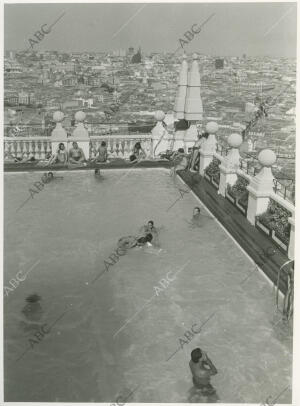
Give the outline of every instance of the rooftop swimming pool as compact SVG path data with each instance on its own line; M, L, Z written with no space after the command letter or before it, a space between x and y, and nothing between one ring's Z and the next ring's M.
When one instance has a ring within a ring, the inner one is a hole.
M95 178L93 170L56 172L64 179L55 179L19 209L29 195L28 189L41 178L42 172L8 173L4 175L4 239L4 285L11 288L4 297L4 354L5 402L115 402L121 397L129 402L185 402L260 403L270 396L274 399L283 391L276 403L291 403L291 390L286 388L291 385L292 369L292 336L274 309L274 292L269 282L238 246L213 218L202 216L199 226L194 227L189 224L194 206L201 205L191 192L180 195L179 187L187 189L180 180L170 177L169 170L157 169L103 170L101 179ZM206 351L218 370L211 382L216 391L210 398L194 390L189 368L190 352L198 346ZM116 250L119 237L138 234L139 228L149 220L154 220L156 226L161 228L159 234L160 247L142 247L130 249L104 272L109 256ZM40 306L29 305L24 313L25 299L34 292L41 297ZM8 282L19 273L20 279L13 289ZM193 327L200 333L183 335Z

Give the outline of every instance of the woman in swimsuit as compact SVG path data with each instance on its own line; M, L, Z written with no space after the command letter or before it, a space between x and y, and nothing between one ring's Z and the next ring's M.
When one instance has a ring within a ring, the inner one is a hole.
M66 152L64 143L59 143L58 149L55 155L53 155L50 159L48 163L48 165L55 164L63 164L67 163L67 152Z

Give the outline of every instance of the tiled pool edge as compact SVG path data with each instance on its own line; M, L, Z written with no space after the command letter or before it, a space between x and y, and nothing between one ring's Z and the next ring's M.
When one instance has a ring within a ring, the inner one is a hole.
M37 166L36 163L17 163L5 164L4 162L3 169L4 173L14 172L18 172L59 171L72 171L93 170L97 168L101 170L112 169L144 169L155 169L153 168L167 169L171 167L171 161L144 161L137 163L133 164L125 161L119 162L112 162L100 164L89 164L83 168L82 166L77 168L75 167L70 168L64 165L50 166Z

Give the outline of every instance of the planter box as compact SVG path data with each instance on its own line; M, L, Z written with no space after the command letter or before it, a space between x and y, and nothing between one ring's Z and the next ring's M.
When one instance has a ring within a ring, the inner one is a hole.
M257 219L256 220L255 224L257 228L270 237L271 237L271 234L272 230L268 228L264 225Z
M226 191L225 197L233 204L236 205L236 198L229 194L227 190Z
M210 176L205 173L204 174L204 178L208 180L210 183L211 181L211 176Z
M246 207L245 209L242 205L240 205L238 200L236 200L236 205L239 210L246 216L247 211Z
M215 181L213 177L212 176L211 181L212 185L217 189L219 188L219 184Z
M276 234L275 230L272 230L272 238L277 245L284 250L285 254L288 250L288 246L287 243L282 240L280 236L277 235L279 234Z

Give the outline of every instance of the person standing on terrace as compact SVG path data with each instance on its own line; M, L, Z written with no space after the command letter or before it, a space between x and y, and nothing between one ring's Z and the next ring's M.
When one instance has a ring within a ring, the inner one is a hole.
M77 142L74 141L72 144L72 148L70 150L68 155L69 157L69 162L72 164L81 164L86 161L86 159L83 150L78 146Z
M199 169L200 154L200 150L203 144L208 137L209 134L206 131L205 133L199 134L198 135L198 139L193 147L193 149L191 157L189 166L191 171L198 171Z

